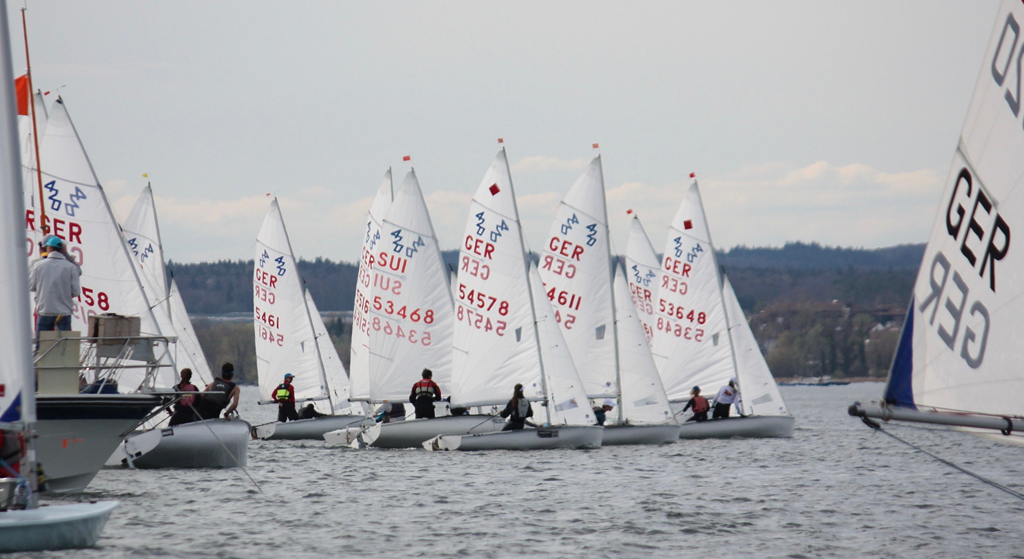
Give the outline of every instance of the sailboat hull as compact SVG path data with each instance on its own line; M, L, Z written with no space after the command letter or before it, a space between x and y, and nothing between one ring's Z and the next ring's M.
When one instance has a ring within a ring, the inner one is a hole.
M754 438L785 438L792 437L794 421L793 416L748 416L698 422L686 422L681 426L679 438L684 439L725 438L737 437Z
M602 446L635 445L651 445L675 443L678 439L681 426L677 424L663 424L661 425L625 425L605 426L603 430Z
M34 551L72 549L91 547L95 544L112 511L120 504L115 501L50 506L29 510L7 511L0 514L0 552Z
M376 425L367 430L361 438L366 445L378 448L419 448L425 440L441 436L494 433L504 428L505 420L499 417L479 415L466 415L464 416L449 416L432 419L417 419Z
M441 436L435 441L424 443L424 447L431 443L431 450L450 450L473 451L500 450L537 450L560 449L590 449L599 448L602 444L603 428L598 426L562 426L556 427L518 430L462 436Z
M213 419L166 428L133 433L111 458L113 462L142 469L175 468L223 468L246 467L251 425L242 420ZM125 455L131 455L130 461Z
M256 438L267 440L324 440L325 433L359 425L367 417L360 415L337 415L280 423L278 422L260 425L253 427L253 432Z

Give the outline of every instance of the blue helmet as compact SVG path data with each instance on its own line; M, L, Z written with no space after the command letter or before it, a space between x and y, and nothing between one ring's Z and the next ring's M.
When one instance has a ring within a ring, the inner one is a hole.
M55 248L59 250L63 247L63 240L56 236L51 236L45 241L44 246Z

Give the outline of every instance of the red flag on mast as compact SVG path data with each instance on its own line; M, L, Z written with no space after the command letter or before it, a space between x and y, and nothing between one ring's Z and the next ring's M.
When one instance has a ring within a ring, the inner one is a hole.
M15 79L15 85L17 100L18 115L29 116L29 101L30 97L28 83L27 75L23 75Z

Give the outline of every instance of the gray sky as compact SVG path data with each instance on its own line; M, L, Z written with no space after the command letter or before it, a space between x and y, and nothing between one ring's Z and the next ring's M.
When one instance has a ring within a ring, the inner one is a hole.
M716 246L777 245L794 240L867 247L926 241L996 12L997 1L966 2L392 2L30 2L28 16L35 86L62 93L102 184L120 216L126 216L148 173L155 191L166 254L175 261L251 258L253 242L269 203L268 192L279 196L295 250L302 256L357 260L365 212L384 171L393 165L397 184L409 169L401 156L412 155L443 248L455 248L464 228L469 200L504 137L530 245L541 248L557 203L601 143L614 247L625 250L628 207L639 212L658 251L692 170L697 173ZM25 65L18 5L10 3L15 68Z

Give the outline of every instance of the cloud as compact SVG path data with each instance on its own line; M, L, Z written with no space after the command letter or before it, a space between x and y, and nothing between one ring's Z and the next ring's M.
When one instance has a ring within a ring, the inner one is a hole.
M523 158L510 166L512 173L527 172L570 171L577 171L581 170L589 163L589 159L581 158L566 160L555 157L537 155Z

